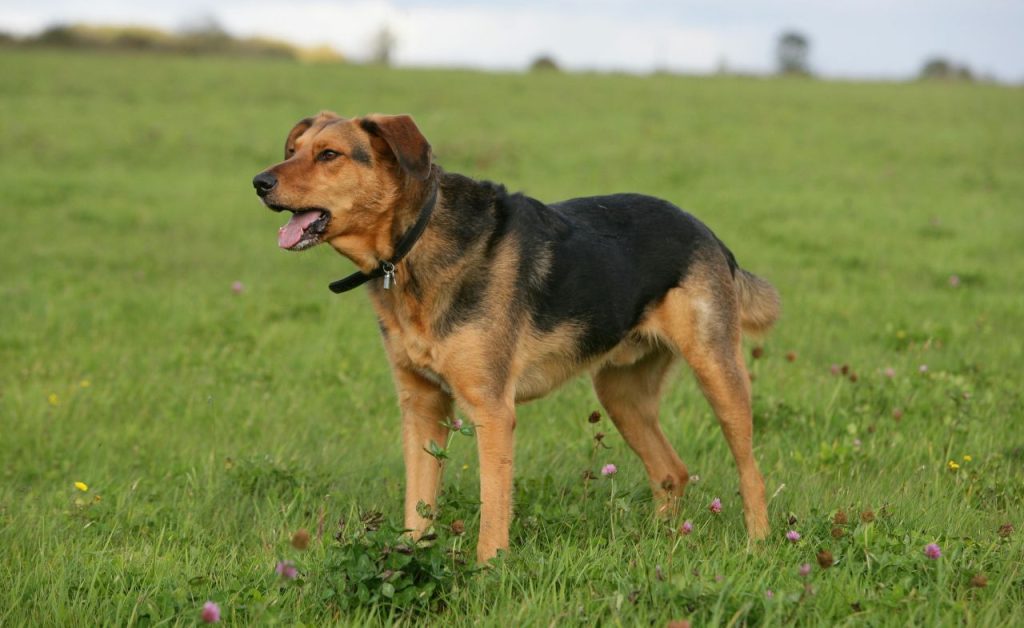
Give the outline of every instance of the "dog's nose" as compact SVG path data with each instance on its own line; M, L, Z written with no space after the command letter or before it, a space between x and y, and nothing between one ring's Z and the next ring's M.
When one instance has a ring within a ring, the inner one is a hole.
M272 174L268 172L264 172L255 176L253 180L253 185L257 194L261 197L263 197L270 193L276 186L278 182L276 177Z

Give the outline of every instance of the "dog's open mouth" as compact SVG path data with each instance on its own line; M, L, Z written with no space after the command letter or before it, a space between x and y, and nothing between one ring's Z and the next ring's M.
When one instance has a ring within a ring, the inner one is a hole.
M294 210L287 208L271 207L277 211L291 211L293 215L287 223L278 230L278 244L280 248L293 251L303 250L320 243L321 236L325 232L331 216L329 212L321 209L299 210Z

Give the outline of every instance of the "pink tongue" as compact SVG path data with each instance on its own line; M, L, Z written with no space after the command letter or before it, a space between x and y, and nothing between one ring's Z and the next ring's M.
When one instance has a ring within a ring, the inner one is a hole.
M286 224L279 229L278 240L279 247L285 249L289 249L293 247L301 240L304 230L319 218L322 213L318 210L308 211L294 214Z

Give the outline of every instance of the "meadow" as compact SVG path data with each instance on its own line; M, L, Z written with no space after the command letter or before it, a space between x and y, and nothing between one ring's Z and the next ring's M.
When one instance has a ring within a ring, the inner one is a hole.
M988 85L854 83L721 77L513 74L379 68L268 61L0 51L0 212L0 603L0 626L193 625L207 600L217 603L224 624L645 625L971 625L1007 625L1024 615L1024 394L1021 387L1024 316L1024 89ZM371 307L363 291L333 296L326 284L351 272L351 264L324 247L296 255L275 248L280 216L261 208L249 181L278 158L292 123L323 108L345 114L412 113L445 169L496 181L544 200L638 190L669 199L702 218L750 270L773 281L783 297L784 316L769 338L746 344L754 381L756 454L767 482L772 536L751 548L744 532L734 464L710 409L686 369L679 370L662 405L662 426L695 477L675 520L655 520L643 469L607 420L587 422L598 404L585 379L519 409L513 548L488 570L471 564L478 526L476 449L471 429L451 435L435 541L420 548L404 546L394 529L401 524L402 468L397 405Z

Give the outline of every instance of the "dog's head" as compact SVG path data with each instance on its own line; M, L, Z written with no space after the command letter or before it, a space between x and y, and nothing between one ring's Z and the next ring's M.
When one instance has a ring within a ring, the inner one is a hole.
M256 175L252 182L263 203L272 210L291 212L290 220L279 230L278 243L282 249L298 251L326 242L361 265L373 266L377 255L391 248L390 228L394 212L419 194L432 171L432 155L430 145L408 115L373 115L363 118L347 119L328 112L299 121L288 134L285 144L285 160Z

